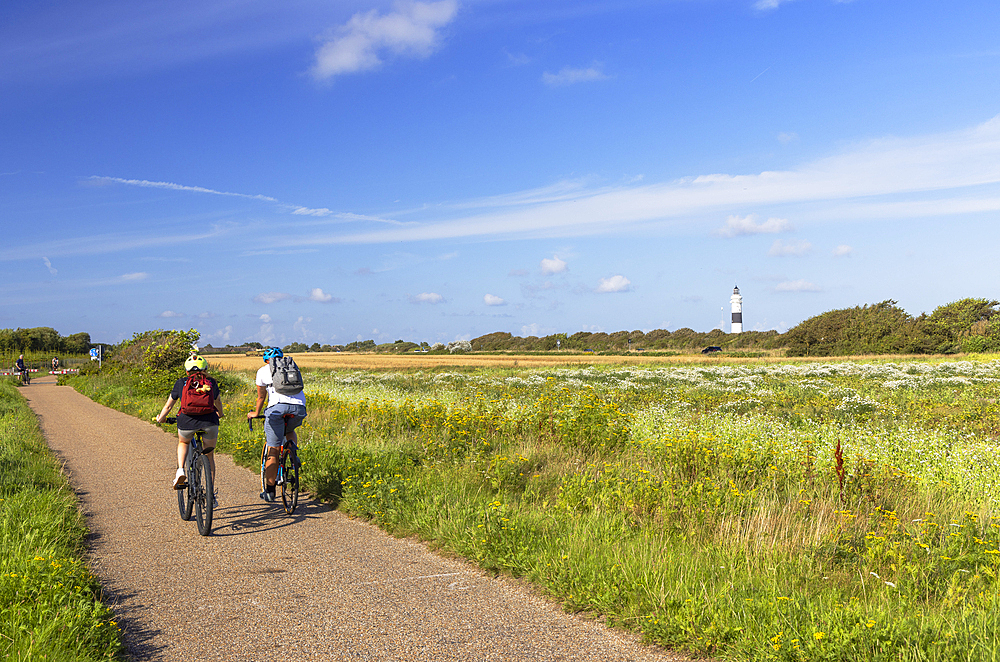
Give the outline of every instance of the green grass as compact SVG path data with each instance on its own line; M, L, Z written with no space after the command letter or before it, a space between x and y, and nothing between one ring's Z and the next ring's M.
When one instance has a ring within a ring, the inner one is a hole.
M1000 460L995 449L1000 427L998 362L866 362L745 366L701 366L411 372L314 372L306 375L310 415L300 433L306 486L347 513L368 519L397 535L416 535L442 550L474 560L486 569L528 579L572 611L595 613L662 645L699 654L746 660L993 660L1000 656L997 616L1000 563ZM219 447L253 470L259 467L260 436L250 436L242 419L253 404L249 374L224 374L226 412ZM147 419L156 414L163 401L139 398L128 377L70 378L69 382L98 400Z
M100 600L100 585L88 569L84 560L85 526L74 495L45 443L35 417L12 384L3 381L0 385L0 658L7 660L85 660L116 659L120 648L119 631L110 611Z

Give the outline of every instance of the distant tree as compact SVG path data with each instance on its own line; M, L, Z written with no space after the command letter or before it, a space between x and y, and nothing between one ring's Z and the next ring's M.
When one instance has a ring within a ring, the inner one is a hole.
M65 352L73 354L84 354L88 352L92 344L90 334L81 332L73 334L65 338L63 342L63 348Z
M997 314L998 301L978 298L965 298L936 308L926 319L926 332L935 351L941 353L951 353L963 350L963 338L974 336L986 336L990 329L990 322ZM965 342L971 351L983 351L992 343L985 339Z
M783 335L787 356L833 356L894 353L913 351L919 347L921 338L920 324L889 299L880 303L830 311L807 319Z

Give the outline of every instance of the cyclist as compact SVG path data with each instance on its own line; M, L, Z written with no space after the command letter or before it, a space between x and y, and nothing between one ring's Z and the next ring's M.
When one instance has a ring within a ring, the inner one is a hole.
M51 361L51 369L55 372L58 368L59 364L59 360L57 357L53 357Z
M302 422L306 414L305 398L304 391L294 395L279 394L273 387L273 379L269 363L272 359L283 356L282 350L276 346L265 350L263 357L265 364L256 372L257 397L255 411L247 413L248 418L254 418L264 413L264 422L267 453L265 465L265 491L260 494L261 498L268 502L275 502L275 488L279 451L283 438L297 441L295 430Z
M27 370L24 360L23 354L22 353L16 361L15 367L15 371L18 375L19 382L23 383L24 381L25 374Z
M220 418L223 414L223 409L218 384L213 378L207 375L207 361L199 355L193 353L183 364L188 375L176 381L170 394L160 413L153 421L162 425L175 403L180 402L177 419L178 442L177 451L177 462L178 466L173 483L174 489L184 489L187 485L187 478L184 471L184 466L189 444L198 430L203 430L203 440L204 454L208 457L214 484L216 471L215 458L213 452L217 442ZM190 381L192 388L187 388Z

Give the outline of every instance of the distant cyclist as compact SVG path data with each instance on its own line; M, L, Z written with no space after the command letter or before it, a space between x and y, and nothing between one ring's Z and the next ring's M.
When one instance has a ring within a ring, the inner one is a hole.
M263 357L265 364L256 373L257 400L255 410L248 413L248 418L259 417L263 411L265 419L265 435L267 450L267 458L265 464L265 491L261 493L261 498L268 502L275 502L275 483L277 475L279 451L283 438L298 442L295 430L302 422L306 414L304 390L292 395L280 393L275 390L270 363L283 356L282 350L276 346L265 350Z
M178 444L177 449L177 461L178 467L173 483L174 489L182 489L187 486L187 478L184 471L184 466L189 444L197 430L204 430L203 441L204 453L209 459L214 485L215 481L216 466L213 452L217 442L220 418L223 414L223 409L218 384L214 379L207 374L207 361L199 355L193 354L184 363L187 376L176 381L170 394L160 413L154 420L160 425L164 422L175 403L180 402L177 419Z
M53 357L51 361L51 367L52 371L54 371L58 370L59 364L59 360L57 357Z
M15 371L18 375L19 382L23 383L25 380L25 374L27 370L24 360L23 354L22 353L16 361L15 366Z

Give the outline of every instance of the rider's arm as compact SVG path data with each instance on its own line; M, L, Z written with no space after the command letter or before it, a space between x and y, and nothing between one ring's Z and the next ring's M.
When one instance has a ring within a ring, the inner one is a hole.
M154 419L157 423L162 424L173 407L176 401L173 397L168 396L168 398L159 415Z
M266 405L268 394L266 386L257 385L257 397L255 411L251 413L248 413L248 418L260 416Z
M217 413L220 418L224 416L223 411L223 407L221 397L216 397L214 404Z

